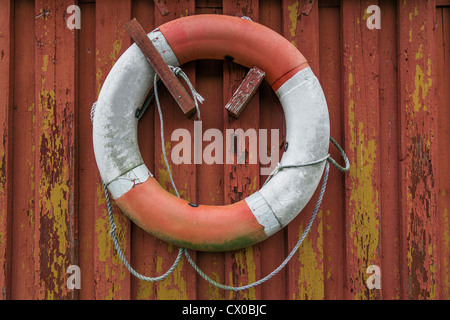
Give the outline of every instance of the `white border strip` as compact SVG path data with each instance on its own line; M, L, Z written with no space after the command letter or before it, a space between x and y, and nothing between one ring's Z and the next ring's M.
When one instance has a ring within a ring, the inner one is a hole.
M266 201L260 193L261 192L256 192L244 199L257 220L264 228L267 238L274 234L278 231L282 229L282 228L278 220L272 210L269 206Z

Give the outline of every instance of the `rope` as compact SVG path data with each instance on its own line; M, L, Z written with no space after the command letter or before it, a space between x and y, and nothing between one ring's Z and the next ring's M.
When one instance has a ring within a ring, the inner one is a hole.
M322 201L326 186L328 178L329 169L329 165L327 162L325 169L325 173L324 178L320 192L319 197L317 202L313 213L301 237L296 244L284 261L273 271L268 275L261 279L250 284L243 286L239 286L237 287L220 284L209 277L197 266L189 255L186 249L184 253L189 262L198 273L202 277L208 282L213 285L221 289L232 291L240 291L252 288L261 284L267 281L278 273L284 268L294 255L306 237L316 217L319 208Z
M345 153L345 152L339 144L331 137L330 136L330 140L336 148L337 148L345 162L345 167L340 166L333 158L329 157L327 160L332 164L339 170L342 172L348 172L350 168L350 164L348 158Z
M185 248L179 248L178 254L172 266L163 275L155 277L149 277L142 275L132 268L123 253L118 242L115 231L116 227L113 217L111 203L107 187L103 181L102 183L105 194L109 218L111 229L110 233L112 237L115 247L120 258L131 274L141 280L153 282L163 280L173 272L181 260L183 253L191 265L199 275L211 284L221 289L232 291L239 291L249 289L267 281L281 271L287 265L306 237L316 217L322 201L325 191L329 173L329 163L333 164L336 168L343 172L349 171L350 166L349 161L344 151L334 139L330 137L331 141L339 151L345 162L345 167L340 166L329 154L323 158L306 163L282 165L279 162L276 167L266 180L263 186L276 174L280 171L285 169L309 166L318 164L326 160L324 176L317 203L310 219L302 235L287 257L278 267L265 277L250 284L243 286L230 286L218 283L205 274L195 263ZM155 72L154 81L154 92L146 100L143 107L136 111L136 118L140 119L154 96L156 102L160 120L160 128L162 152L166 168L168 171L171 183L178 198L180 196L174 181L165 150L164 133L164 123L158 93L158 76ZM175 75L180 76L185 80L191 91L199 120L200 118L200 112L198 102L202 103L204 100L196 91L186 74L178 67L169 66ZM96 102L92 105L91 114L91 121L93 122L95 110Z

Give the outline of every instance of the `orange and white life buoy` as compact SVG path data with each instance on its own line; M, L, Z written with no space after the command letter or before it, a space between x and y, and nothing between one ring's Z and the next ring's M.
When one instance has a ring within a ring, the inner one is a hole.
M156 237L190 249L210 251L224 251L237 249L260 242L286 226L304 207L309 201L317 187L324 170L325 162L280 171L258 191L240 202L223 206L200 205L196 207L164 190L155 179L144 163L138 147L136 109L140 108L153 84L152 80L155 72L135 43L117 61L107 77L99 94L93 119L93 139L95 156L101 177L118 206L139 226ZM245 19L220 15L195 15L168 22L147 35L169 65L178 66L195 59L227 59L249 68L256 66L265 71L266 79L279 97L286 119L286 137L289 147L284 153L280 164L306 163L327 157L330 136L328 108L321 86L304 57L289 41L267 27Z

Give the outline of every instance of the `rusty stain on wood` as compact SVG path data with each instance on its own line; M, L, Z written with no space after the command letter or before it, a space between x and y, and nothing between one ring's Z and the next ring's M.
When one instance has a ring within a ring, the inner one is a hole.
M11 291L9 277L11 265L11 217L10 213L12 206L11 198L12 192L12 149L12 103L13 59L11 58L13 53L12 30L13 11L14 3L10 1L3 1L3 7L0 16L0 48L1 52L0 67L0 74L2 78L0 82L0 121L0 299L5 300L9 298Z
M241 113L244 109L250 100L257 91L260 85L264 78L265 72L256 67L252 67L249 71L244 79L241 83L238 88L234 93L232 97L225 107L229 114L235 118L238 118Z

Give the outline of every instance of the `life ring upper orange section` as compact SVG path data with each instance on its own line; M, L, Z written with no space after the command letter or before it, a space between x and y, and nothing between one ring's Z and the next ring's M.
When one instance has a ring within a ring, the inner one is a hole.
M230 16L206 14L202 15L189 16L182 19L177 19L160 26L159 30L163 34L181 65L187 62L199 59L209 59L230 60L236 63L250 68L257 66L266 73L265 78L275 91L285 83L292 75L308 66L307 60L289 41L274 31L262 25L243 19Z

